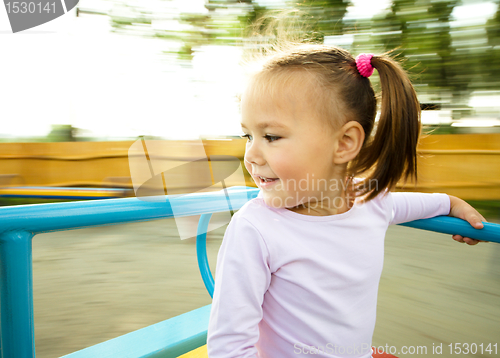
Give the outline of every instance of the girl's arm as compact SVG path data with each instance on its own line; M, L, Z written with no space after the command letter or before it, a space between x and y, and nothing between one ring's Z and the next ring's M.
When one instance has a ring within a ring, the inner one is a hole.
M482 215L477 212L474 208L464 201L456 197L444 194L408 193L400 192L388 194L392 197L393 208L391 224L397 224L411 221L419 219L423 219L441 215L446 215L459 218L467 221L475 228L480 230L483 226L482 221L486 221ZM470 245L476 244L480 241L458 235L454 235L453 239L459 242L464 242Z
M390 220L390 224L398 224L420 219L424 219L441 215L448 215L450 212L450 200L448 195L436 193L432 194L425 193L403 192L390 192L389 194L392 201L392 219Z
M271 280L271 273L269 267L269 253L266 245L259 231L247 220L237 213L232 219L225 233L223 242L218 255L216 273L214 294L208 332L208 354L210 358L250 358L257 357L257 350L255 346L259 338L259 330L258 325L263 316L262 307L264 295L268 288Z

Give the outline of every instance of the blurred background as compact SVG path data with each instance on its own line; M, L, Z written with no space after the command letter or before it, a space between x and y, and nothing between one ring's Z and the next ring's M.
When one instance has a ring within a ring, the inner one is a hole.
M302 10L299 21L306 23L320 42L341 46L356 54L363 52L382 53L393 49L411 73L424 109L423 122L436 129L435 133L486 133L499 132L500 80L500 13L498 1L464 0L460 1L402 0L261 1L199 0L182 1L154 0L141 1L121 0L83 0L67 14L47 23L15 35L10 33L6 12L0 11L0 31L5 55L1 58L2 98L9 98L0 105L0 115L4 120L0 129L0 140L5 141L76 141L133 139L140 135L171 139L194 139L207 135L223 136L239 134L238 107L234 97L240 90L242 82L241 68L238 64L244 50L252 46L251 38L245 36L245 28L268 11L290 8Z
M236 98L245 80L240 63L245 53L256 44L245 29L271 10L300 9L296 20L305 23L318 42L344 47L353 53L394 51L412 76L422 107L426 134L419 144L419 183L398 185L398 190L444 192L464 198L479 209L489 221L500 221L500 1L375 0L330 1L226 0L82 0L68 14L30 30L12 34L5 12L0 8L0 100L0 206L88 199L117 198L135 196L129 164L129 148L138 140L169 142L170 153L156 153L161 160L183 165L195 157L193 146L201 142L207 156L232 155L242 161L246 141L240 139L239 110ZM173 220L37 235L33 243L36 346L38 357L57 357L211 303L197 270L193 238L181 241ZM379 309L374 345L446 345L453 343L500 344L500 307L500 245L486 243L472 248L454 243L449 237L397 227L388 232L385 268L381 283ZM188 167L175 186L175 193L191 192L198 185L196 167ZM212 268L224 232L224 227L208 233L208 247ZM227 185L253 185L246 171L244 179ZM470 356L487 357L499 354L485 351ZM451 355L443 348L443 358Z

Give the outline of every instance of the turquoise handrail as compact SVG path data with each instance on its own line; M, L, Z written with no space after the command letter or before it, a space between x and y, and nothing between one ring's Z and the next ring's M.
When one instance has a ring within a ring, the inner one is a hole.
M199 257L200 269L205 285L213 294L213 279L206 254L205 232L212 213L228 211L228 199L225 191L211 193L203 193L141 198L109 199L103 200L18 206L0 208L0 337L2 358L35 358L33 305L32 252L32 237L39 233L151 220L174 217L172 207L176 208L175 215L180 217L202 214L198 231L197 249ZM446 217L439 217L434 219L419 220L404 225L451 234L459 234L486 241L500 242L500 225L485 223L485 227L480 230L473 229L469 224L458 219ZM239 209L248 201L257 196L259 189L243 187L232 187L227 191L233 211Z
M0 346L2 358L35 358L34 334L32 261L32 237L40 233L151 220L174 217L172 207L175 207L175 215L179 217L228 211L228 199L224 190L219 192L151 197L146 197L141 200L134 198L95 200L91 202L85 201L4 207L0 208ZM227 191L233 210L241 208L247 201L257 196L259 189L240 187L233 187Z

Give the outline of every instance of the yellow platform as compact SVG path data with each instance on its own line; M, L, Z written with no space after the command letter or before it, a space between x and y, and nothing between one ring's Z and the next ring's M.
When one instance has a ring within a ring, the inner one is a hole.
M178 357L179 358L208 358L207 347L206 345L203 346L198 348L192 351Z
M71 198L92 199L113 198L128 197L130 190L128 189L106 188L82 188L60 187L33 187L29 186L23 187L0 187L0 197L25 197L38 198L36 197L45 198Z

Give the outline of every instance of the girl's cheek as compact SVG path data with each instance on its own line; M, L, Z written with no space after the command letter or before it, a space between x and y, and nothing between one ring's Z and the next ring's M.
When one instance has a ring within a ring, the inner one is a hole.
M251 169L251 165L246 161L244 161L244 164L246 169L250 176L251 176L252 172ZM253 180L253 177L252 178Z
M302 167L297 161L293 160L286 156L281 156L274 159L274 165L272 165L273 173L279 177L283 180L287 180L295 178L302 172Z

